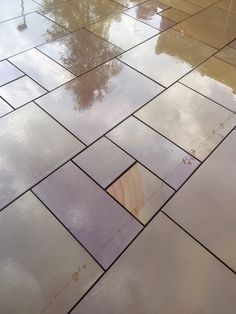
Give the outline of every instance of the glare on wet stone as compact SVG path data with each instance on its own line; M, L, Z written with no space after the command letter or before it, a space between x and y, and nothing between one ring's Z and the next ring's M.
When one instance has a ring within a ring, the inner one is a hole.
M236 0L0 0L0 253L0 314L64 314L69 312L83 314L158 314L223 314L235 314L236 302L235 265L235 174L236 114Z

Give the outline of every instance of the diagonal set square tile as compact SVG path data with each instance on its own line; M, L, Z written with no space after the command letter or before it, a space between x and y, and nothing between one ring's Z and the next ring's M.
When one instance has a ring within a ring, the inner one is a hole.
M43 181L33 189L38 196L58 218L88 250L99 262L105 268L109 267L112 262L116 259L123 250L138 233L142 229L142 225L140 224L102 189L95 183L75 165L69 162Z
M129 167L134 163L134 159L127 154L114 144L105 137L103 137L74 158L74 162L87 173L97 182L104 188L105 188L120 175Z
M110 132L108 133L108 137L114 142L121 147L137 160L157 175L175 189L178 189L196 168L199 164L199 162L153 130L145 125L134 117L130 117Z
M171 196L175 192L171 188L158 178L141 165L137 163L131 168L107 189L108 193L112 196L127 209L138 219L145 225L152 217Z

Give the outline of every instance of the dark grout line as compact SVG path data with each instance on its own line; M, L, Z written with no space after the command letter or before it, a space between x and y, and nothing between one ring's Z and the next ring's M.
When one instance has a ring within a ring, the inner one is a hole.
M203 248L211 255L214 257L221 263L225 266L232 272L236 275L236 271L235 271L226 263L214 253L209 249L201 242L189 232L177 222L172 218L166 212L162 211L161 212L179 228L185 233L193 240L196 242Z
M100 185L95 179L82 168L77 164L73 161L75 160L69 160L86 175L98 186L117 203L124 209L126 213L127 213L135 219L138 223L142 225L143 228L144 226L144 224L136 217L129 211L127 210L129 209L125 208L123 204L122 204L111 195L107 192L107 190Z
M188 180L192 177L199 167L190 175L190 176L180 188L172 194L172 195L161 207L148 222L145 226L143 230L140 231L121 254L121 255L125 253L132 244L146 228L152 221L153 219L157 218L157 216L160 212L164 214L176 224L180 229L186 233L202 247L207 250L207 252L211 254L213 256L235 274L235 271L232 269L220 259L206 247L200 242L196 239L183 228L179 225L173 220L164 212L163 213L163 209L166 205L177 193ZM70 310L68 314L72 312L76 307L90 292L102 277L106 276L105 275L110 269L118 260L120 257L119 255L117 258L103 274L94 283L85 293L74 305ZM221 142L208 157L208 159L218 147L234 130L233 128L231 131Z
M171 188L172 190L176 191L176 188L172 187L169 183L165 181L166 180L162 178L155 173L144 164L140 161L138 160L128 152L125 150L115 142L111 139L108 136L107 138L107 134L105 134L105 136L109 141L115 145L124 152L131 157L138 163L141 165L156 177Z
M89 255L100 267L103 271L104 273L105 271L105 269L99 262L80 241L69 229L54 213L54 212L50 210L50 209L42 199L31 189L30 190L26 192L26 193L30 191L47 209L56 219L69 233L76 241L76 242L80 244L83 248Z
M236 112L235 112L231 109L226 107L220 103L207 96L203 94L199 91L198 91L191 87L185 84L184 82L178 81L178 83L193 91L198 94L214 103L219 106L223 108L224 109L225 109L233 114L236 114Z
M119 174L120 175L116 177L113 181L108 184L105 188L106 191L115 183L122 177L139 162L133 158L132 158L133 160L132 164ZM105 135L104 137L106 138ZM108 194L110 195L109 192Z
M176 146L187 154L194 159L200 163L202 163L202 161L195 156L193 155L189 152L173 141L163 134L161 133L157 130L141 119L139 118L134 114L133 113L133 117L138 120L138 121L142 123L155 132L160 135L168 141L175 145Z

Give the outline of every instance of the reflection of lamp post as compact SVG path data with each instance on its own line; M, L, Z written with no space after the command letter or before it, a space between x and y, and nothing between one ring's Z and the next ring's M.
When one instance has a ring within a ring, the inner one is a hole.
M17 29L20 31L22 31L26 29L27 27L26 21L24 13L24 0L21 0L21 14L23 18L23 23L19 25L18 25Z

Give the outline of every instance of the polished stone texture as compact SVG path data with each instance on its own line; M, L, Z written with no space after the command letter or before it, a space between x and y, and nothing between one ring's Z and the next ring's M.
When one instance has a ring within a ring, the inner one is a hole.
M116 143L136 159L143 164L171 186L176 189L180 187L196 168L199 164L194 158L148 127L133 117L131 117L107 134L109 138Z
M23 76L24 74L18 69L10 63L7 61L5 60L0 62L0 86L1 86Z
M10 61L32 78L42 86L48 90L52 90L76 77L71 73L46 56L36 49L33 49L28 51L11 58Z
M33 190L38 196L58 218L101 264L105 268L109 267L110 265L119 255L143 227L104 191L76 166L72 163L68 163L38 185Z
M80 151L84 146L32 102L31 103L0 119L0 148L1 152L0 159L0 174L1 178L0 185L0 209L6 205L49 174L68 159Z
M42 97L36 101L39 105L60 122L83 142L86 144L90 144L138 109L152 98L160 93L163 89L162 87L120 62L121 61L113 60L109 62L65 85L51 93ZM137 86L142 86L142 89L137 89Z
M93 313L100 314L109 313L116 314L131 313L140 314L147 313L154 314L158 313L167 314L199 313L216 314L234 314L236 305L236 284L235 275L230 271L170 220L160 213L137 239L114 266L104 276L72 312L74 314L89 314Z
M107 138L103 137L81 153L74 159L74 162L94 179L98 183L104 188L105 188L128 168L134 163L134 159L128 155L118 147L111 142ZM96 158L96 163L94 163L94 158Z
M20 17L4 22L0 23L0 42L5 43L0 48L0 60L4 59L19 53L59 37L67 33L64 29L37 13L33 13Z
M148 39L159 33L158 31L151 27L131 17L124 14L118 14L104 20L91 25L91 26L87 27L88 30L94 33L98 36L108 41L124 50L127 50Z
M204 160L221 141L233 128L236 124L236 115L228 110L221 107L212 101L184 86L178 83L177 83L149 103L136 113L136 116L142 120L163 135L186 150L192 155L200 160Z
M108 0L71 0L55 6L49 6L48 8L42 9L39 12L44 15L48 18L70 31L74 31L78 29L117 13L124 11L124 7L112 1Z
M15 108L17 108L41 96L47 92L35 82L31 79L25 76L23 77L18 79L8 84L1 87L0 88L0 96L6 100L9 104Z
M124 62L158 82L166 87L169 86L179 79L193 68L202 62L216 52L216 50L176 31L172 29L168 30L123 54L119 58Z
M236 314L236 216L235 212L236 161L236 0L0 0L0 314Z
M174 191L162 181L155 176L141 165L140 164L136 164L129 170L113 184L109 187L107 191L136 217L144 224L148 222L152 217L171 196Z
M75 74L80 75L94 68L120 54L122 50L83 29L79 30L61 38L57 40L43 45L38 47L39 50Z
M236 200L235 189L236 180L235 176L236 170L235 158L236 142L236 131L233 132L212 155L200 169L193 176L189 181L188 185L184 186L180 193L169 202L164 209L166 213L202 243L210 250L236 271L236 248L235 244L236 230L236 221L235 204Z
M236 37L236 20L235 15L229 13L216 7L210 7L175 26L175 28L185 34L190 36L215 48L220 49ZM207 24L207 32L205 27Z
M0 117L10 112L11 110L12 112L12 109L1 97L0 100Z
M192 88L198 92L204 95L233 111L236 112L236 72L235 67L217 58L212 57L181 80L182 83Z
M0 307L2 313L22 313L26 314L39 313L51 314L52 313L64 314L70 309L71 305L76 302L77 298L83 295L86 291L97 279L102 274L102 270L88 254L59 223L36 197L30 192L29 191L1 212L0 219L0 247L1 251L0 266L0 279L1 283L0 288ZM13 301L20 297L20 302Z

